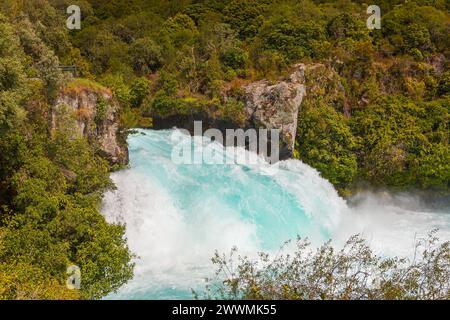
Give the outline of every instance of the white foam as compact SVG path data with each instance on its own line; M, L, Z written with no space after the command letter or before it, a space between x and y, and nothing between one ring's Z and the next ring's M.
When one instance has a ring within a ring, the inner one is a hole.
M155 156L154 151L149 153L143 141L150 140L152 144L168 144L172 146L182 139L188 141L192 139L175 130L169 133L144 130L146 137L136 137L132 146L139 151L138 155L158 162L152 170L163 170L168 175L166 185L151 176L159 172L145 173L145 162L139 162L139 169L133 168L115 173L111 176L118 189L105 195L103 212L108 221L125 223L128 241L131 251L139 257L136 261L135 279L121 290L122 297L131 297L140 291L145 296L148 291L163 292L166 288L186 291L201 284L204 277L211 275L214 270L210 260L215 250L226 253L235 245L244 253L254 254L261 249L262 239L258 238L258 219L276 219L283 222L272 227L295 224L295 216L284 217L282 213L276 216L258 217L259 212L252 212L252 207L258 203L247 203L244 193L252 191L247 186L256 181L249 178L249 174L258 175L272 181L283 189L287 195L293 196L308 218L311 224L308 234L316 244L324 239L318 235L320 229L325 229L333 240L340 245L353 234L362 233L377 252L389 255L412 255L414 239L437 227L441 229L441 239L450 240L450 214L401 209L372 194L366 194L355 208L349 208L330 183L321 177L318 171L297 160L281 161L273 171L271 165L259 159L255 165L209 166L202 169L201 174L214 180L224 175L243 186L240 207L257 219L244 219L222 200L222 194L232 191L230 185L206 185L184 171L180 173L168 154ZM214 145L215 151L227 155L249 153L242 149L225 148ZM189 208L180 203L180 196L170 192L193 193L196 201L187 201ZM186 189L171 188L170 183L184 185ZM206 141L196 138L196 147ZM160 149L166 151L167 145L163 145ZM270 192L270 184L264 191ZM159 292L159 297L167 297ZM266 195L260 194L261 200ZM279 204L273 203L274 208Z
M175 206L173 200L163 187L151 181L147 181L131 170L113 174L112 178L118 189L105 194L103 212L109 222L126 223L126 234L131 251L137 255L135 273L136 277L129 285L124 288L124 294L141 290L145 291L153 288L180 287L188 291L200 284L203 278L212 275L211 257L216 249L222 252L227 252L234 246L238 246L245 252L256 252L258 248L257 239L255 235L255 226L238 219L232 213L222 212L219 216L214 210L214 202L210 199L206 199L196 207L187 208L183 212Z

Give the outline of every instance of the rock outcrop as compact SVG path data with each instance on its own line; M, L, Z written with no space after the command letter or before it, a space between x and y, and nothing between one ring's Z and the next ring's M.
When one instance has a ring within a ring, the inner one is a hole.
M236 114L224 114L222 109L217 106L217 102L206 101L201 107L195 106L186 106L186 100L181 100L185 105L181 111L174 108L170 114L159 114L157 109L152 111L153 129L169 129L174 127L186 129L194 133L193 127L194 121L202 121L204 130L215 127L225 133L225 129L236 129L263 128L280 130L280 148L279 153L280 159L286 159L291 157L294 150L297 131L299 113L302 103L312 105L326 97L326 101L336 107L340 107L345 115L349 116L349 106L345 94L345 90L338 74L328 65L316 63L306 64L300 63L293 66L288 76L277 81L263 80L248 83L244 80L239 84L227 84L221 93L221 103L225 104L232 100L237 101L243 105L243 110L234 110Z
M193 134L193 127L194 121L202 121L204 130L211 128L219 129L225 133L225 129L236 129L263 128L280 130L280 148L279 153L280 159L286 159L291 157L294 150L299 109L306 94L305 71L309 71L309 66L302 64L293 65L293 70L288 77L275 82L264 80L248 83L239 87L239 97L235 96L232 88L224 88L222 95L222 102L226 103L232 98L243 103L242 114L244 121L236 121L241 115L224 116L219 113L213 103L200 110L193 108L188 112L163 116L156 113L152 114L153 118L153 129L166 129L175 127L189 130Z
M248 121L257 127L262 126L268 129L276 129L280 130L280 136L291 154L294 149L299 109L306 92L305 85L305 64L299 64L294 66L294 72L287 78L272 85L267 79L251 83L243 88L245 92L245 110L248 116Z
M76 87L63 90L57 99L51 113L51 127L52 131L59 130L63 125L65 130L69 130L74 137L86 137L91 144L106 158L113 164L119 164L123 165L128 163L128 151L125 139L119 134L118 104L109 90L101 87L88 88L84 87Z

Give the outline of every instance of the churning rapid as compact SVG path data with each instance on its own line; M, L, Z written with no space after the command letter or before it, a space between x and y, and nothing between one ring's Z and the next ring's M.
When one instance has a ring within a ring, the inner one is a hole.
M450 212L430 212L424 209L416 210L402 209L374 196L364 196L357 207L349 208L345 200L339 197L333 186L314 169L296 160L280 161L276 170L262 160L254 165L175 164L171 157L173 148L183 140L191 145L193 152L201 152L199 146L207 142L183 134L176 130L155 131L151 130L140 130L129 137L130 168L113 174L112 178L118 189L108 193L104 197L103 213L110 222L125 223L128 243L136 258L135 277L117 293L107 298L142 299L161 299L192 298L191 288L201 288L203 280L212 274L214 269L210 260L216 250L227 254L233 246L237 246L241 252L253 254L259 251L275 251L287 240L298 236L307 237L318 244L331 238L339 245L351 235L361 232L376 251L382 254L412 254L415 239L434 228L439 228L441 240L450 240ZM231 150L248 155L246 150L216 146L216 152L227 153ZM411 203L412 199L403 199Z

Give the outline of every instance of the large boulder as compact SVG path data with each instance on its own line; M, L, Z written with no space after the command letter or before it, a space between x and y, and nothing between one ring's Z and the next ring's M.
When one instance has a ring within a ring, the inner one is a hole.
M248 121L257 127L263 126L268 129L279 129L281 139L291 154L294 149L299 108L306 93L305 84L305 64L299 64L294 66L294 71L284 80L274 83L267 80L263 80L251 83L247 85L243 88L245 93L245 110L248 116Z

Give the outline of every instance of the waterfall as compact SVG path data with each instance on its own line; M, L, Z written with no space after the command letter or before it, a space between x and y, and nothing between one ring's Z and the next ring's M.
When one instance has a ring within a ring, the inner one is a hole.
M441 228L441 239L450 239L450 213L407 210L391 205L381 203L375 196L367 195L360 201L358 206L350 208L344 199L340 198L333 186L314 169L298 160L279 161L276 172L266 173L272 166L261 161L253 165L237 165L175 164L171 159L171 152L181 136L177 130L140 130L129 137L130 168L115 173L111 176L118 189L105 194L102 212L109 222L126 223L126 234L130 248L136 255L135 278L117 293L107 298L145 299L191 298L191 288L201 288L204 279L215 271L210 260L216 250L226 253L235 245L241 252L251 255L261 251L275 252L284 242L297 236L308 237L315 245L332 238L339 246L352 234L362 233L376 250L384 254L407 254L412 250L414 238L436 227ZM184 136L196 151L202 142L188 136ZM228 153L231 149L216 145L216 152ZM249 153L244 150L236 149L238 153Z

